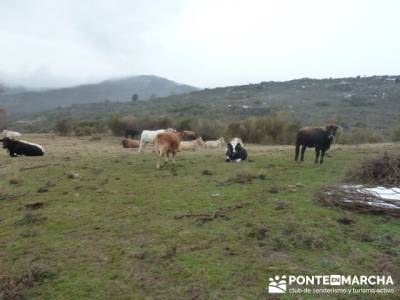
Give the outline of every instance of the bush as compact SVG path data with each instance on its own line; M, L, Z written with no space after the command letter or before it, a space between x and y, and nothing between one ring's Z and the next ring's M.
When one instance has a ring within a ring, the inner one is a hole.
M74 125L74 134L78 136L90 136L94 134L103 133L107 130L105 126L102 122L98 121L86 122L88 121L84 121L78 123Z
M261 144L289 144L293 143L296 134L299 128L301 127L299 122L288 119L285 113L277 113L271 116L251 118L229 124L226 131L226 135L230 137L236 136L241 138L245 142Z
M399 142L400 140L400 128L398 128L394 130L393 133L392 137L392 141L397 142Z
M384 153L383 155L379 155L372 158L367 159L361 163L359 167L354 169L348 173L348 177L353 180L359 182L376 185L393 186L400 186L400 154L392 154Z
M350 131L343 131L339 133L336 139L336 142L340 144L350 144L373 143L379 143L384 141L384 136L379 132L365 128L356 128Z
M122 136L124 134L124 130L126 129L125 125L123 122L121 117L117 114L113 114L110 118L108 122L108 127L114 135L118 136Z
M54 130L55 128L55 132L63 136L70 134L73 128L71 119L62 119L57 121Z

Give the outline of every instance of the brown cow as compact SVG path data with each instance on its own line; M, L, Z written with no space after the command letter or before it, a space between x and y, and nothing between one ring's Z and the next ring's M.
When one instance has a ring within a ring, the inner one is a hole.
M122 146L125 148L139 148L140 142L139 140L124 138L122 141Z
M155 148L156 152L158 155L157 168L160 168L160 162L161 158L164 158L166 164L170 154L172 154L172 159L173 163L175 162L174 158L177 152L179 152L179 148L181 139L183 135L183 132L166 132L162 133L159 133L155 138Z
M197 132L185 130L184 132L183 130L183 135L182 139L185 141L189 141L194 140L198 137L196 133Z

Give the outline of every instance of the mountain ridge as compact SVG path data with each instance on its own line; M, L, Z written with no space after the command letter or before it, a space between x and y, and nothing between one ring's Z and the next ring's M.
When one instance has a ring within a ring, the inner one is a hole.
M138 95L139 100L147 100L150 98L166 96L173 94L185 93L200 90L196 87L176 82L162 77L150 75L133 76L116 78L101 81L97 83L82 84L75 86L42 90L28 91L24 91L20 93L5 93L0 96L0 106L2 106L12 113L31 113L49 110L76 104L83 104L100 102L104 101L117 102L126 102L131 101L134 94Z

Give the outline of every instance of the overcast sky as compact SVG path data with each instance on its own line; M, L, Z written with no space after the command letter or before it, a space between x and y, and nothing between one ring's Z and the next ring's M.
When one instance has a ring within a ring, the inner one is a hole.
M147 74L161 76L180 82L202 87L210 87L253 83L272 80L287 80L304 77L320 78L365 75L400 74L400 17L400 1L378 0L223 0L125 0L0 0L0 80L11 85L25 85L33 87L48 87L65 86L123 76Z

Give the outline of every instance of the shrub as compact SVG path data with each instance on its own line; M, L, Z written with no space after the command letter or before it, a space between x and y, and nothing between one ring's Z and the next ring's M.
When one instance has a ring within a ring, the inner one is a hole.
M350 131L345 131L338 133L338 135L336 139L336 142L340 144L350 144L373 143L379 143L384 141L384 136L379 132L370 129L364 128L356 128Z
M384 153L383 155L379 155L365 160L361 163L359 167L353 169L348 173L348 177L352 180L375 185L398 186L400 185L400 154L392 154Z
M84 121L78 123L74 125L74 131L75 135L80 136L89 136L94 134L103 133L107 130L105 126L102 122L98 121L94 121L88 122L89 121Z
M261 144L289 144L293 143L295 135L300 127L300 123L296 121L287 119L286 114L281 113L277 113L271 116L259 117L246 119L241 121L232 123L227 126L226 135L230 137L236 136L241 138L245 142Z
M399 142L400 140L400 128L398 128L394 130L393 133L392 137L392 141L397 142Z
M123 122L121 117L117 114L113 114L110 118L108 122L108 126L111 131L114 135L121 136L124 134L125 126L124 122Z
M73 128L71 119L61 119L56 122L55 128L55 132L63 136L70 134Z

